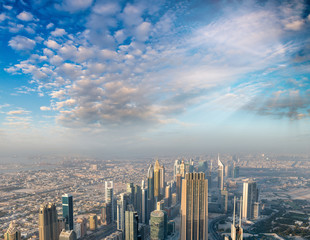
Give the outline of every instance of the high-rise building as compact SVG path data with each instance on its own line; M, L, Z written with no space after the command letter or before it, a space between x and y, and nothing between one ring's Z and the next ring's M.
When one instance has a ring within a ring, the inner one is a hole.
M48 204L44 204L40 206L39 215L39 239L42 240L57 240L59 239L58 230L58 217L57 213L56 206L55 204L50 203Z
M136 211L135 211L130 210L125 212L125 240L137 240L138 238L138 221L139 223L138 215Z
M115 220L114 211L114 199L113 192L114 186L113 181L105 181L105 201L106 203L111 205L110 212L111 210L111 220L113 221Z
M73 224L73 199L72 195L68 194L64 194L62 197L63 216L65 218L66 222L66 229L69 230L73 230L74 225Z
M171 197L172 199L171 188L168 184L168 186L166 186L165 195L166 200L167 198L167 204L169 208L171 205L171 199L172 201Z
M98 222L97 215L95 214L91 214L89 217L89 226L90 230L94 231L95 230L96 230L98 226Z
M167 213L164 211L160 210L156 210L152 212L150 218L150 239L153 240L164 240L167 236Z
M154 196L157 202L158 201L161 199L160 194L161 196L160 191L160 185L161 187L160 182L161 178L160 177L160 168L161 168L158 160L156 160L154 168Z
M180 166L180 173L182 177L183 178L184 178L186 173L184 159L182 159Z
M101 217L103 225L108 225L112 223L112 207L111 203L104 203L101 209Z
M236 218L235 214L236 210L236 199L234 196L234 205L233 218L233 222L231 226L231 239L234 240L243 240L243 236L242 221L241 217L242 215L242 198L241 196L240 203L240 210L239 219L239 223L237 226L235 222Z
M141 195L142 199L141 204L141 211L142 211L141 215L142 219L141 218L142 223L148 224L148 190L145 188L144 187L141 191L142 194Z
M81 224L80 225L81 238L85 236L87 233L87 219L84 217L80 218L78 218L77 221L77 223Z
M154 203L155 205L154 196L154 169L152 163L149 167L147 175L148 187L148 219L152 210L153 212L154 208Z
M258 202L258 192L257 183L254 181L250 180L248 181L243 183L243 210L242 215L243 219L254 219L254 207L256 202Z
M239 166L236 166L234 163L233 174L233 178L239 178Z
M228 209L228 192L225 187L224 190L221 190L221 204L220 202L221 206L221 210L225 213L227 213Z
M220 190L224 190L224 171L225 167L223 163L220 160L218 155L218 187Z
M130 193L130 200L131 198L130 204L134 204L134 198L135 196L134 191L134 187L133 183L127 183L127 193Z
M166 184L165 179L165 169L163 165L162 165L159 170L160 172L160 194L162 198L165 194L165 188Z
M141 207L142 201L142 194L141 187L139 185L135 185L134 188L134 196L135 194L134 201L134 205L133 203L135 211L137 211L139 218L140 222L142 219L142 205Z
M120 194L120 198L117 202L117 229L123 232L124 237L125 235L125 212L127 209L127 205L129 205L131 201L131 198L130 193L126 193L128 192Z
M60 232L59 240L76 240L77 238L76 234L74 230L67 230L67 231L63 229L61 233Z
M182 188L181 211L181 225L180 229L181 233L181 240L191 239L194 240L208 240L208 182L205 178L205 173L188 173L182 181Z
M176 178L177 174L180 174L180 164L181 164L180 160L176 159L178 160L175 160L174 167L174 181L176 181Z
M16 223L13 221L11 221L8 229L4 235L4 240L21 240L21 233L16 227Z
M176 179L176 190L177 198L178 202L181 202L181 198L182 186L182 176L181 174L177 174Z
M65 229L66 225L65 219L62 217L58 217L58 236L59 236L62 230Z

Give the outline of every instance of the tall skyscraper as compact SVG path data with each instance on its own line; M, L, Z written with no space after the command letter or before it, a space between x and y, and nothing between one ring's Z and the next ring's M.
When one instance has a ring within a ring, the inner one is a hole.
M180 164L181 164L180 160L176 159L178 160L175 160L174 167L174 181L176 181L176 178L177 174L180 174Z
M11 221L8 229L4 235L4 240L21 240L21 233L16 227L16 223L13 221Z
M65 218L66 222L66 229L69 230L73 230L74 225L73 224L73 199L72 195L68 194L64 194L62 197L63 216Z
M154 169L152 164L151 164L148 169L147 177L148 185L148 219L152 210L153 212L154 208L154 203L155 205L154 196Z
M176 179L176 191L178 202L181 202L182 182L182 176L181 174L177 174Z
M101 214L103 225L108 225L112 223L112 207L111 203L104 203L101 209Z
M241 196L240 203L240 210L239 219L239 223L237 226L235 220L236 218L235 214L236 208L236 197L234 197L234 203L233 220L233 224L231 226L231 239L234 240L243 240L243 236L242 221L241 217L242 215L242 198Z
M168 184L168 186L166 186L165 191L165 199L167 199L167 203L168 207L171 207L171 199L172 201L171 197L172 199L171 188Z
M125 237L125 211L127 210L127 206L130 204L131 200L131 198L130 193L127 192L125 193L120 194L120 198L117 202L117 229L123 232L123 237Z
M131 201L130 204L134 204L134 199L135 195L134 192L134 187L133 183L127 183L127 192L130 193L130 197Z
M157 202L158 201L160 200L160 185L161 187L160 182L161 178L160 177L160 168L161 168L158 160L156 160L154 168L154 196Z
M182 181L182 188L181 211L181 240L185 240L189 239L194 240L208 240L208 182L205 178L205 173L188 173Z
M162 198L165 194L165 188L166 184L165 179L165 169L163 165L162 165L159 170L160 172L160 194Z
M97 215L95 214L91 214L89 217L89 226L90 230L94 231L95 230L97 229L98 223Z
M135 193L134 202L134 207L135 211L137 211L139 218L140 222L142 218L142 205L141 207L142 201L142 194L141 187L139 185L135 185L134 188L134 195Z
M114 186L113 181L105 181L105 201L106 203L111 205L110 212L111 210L111 220L113 221L115 220L114 211L114 199L113 192Z
M150 239L153 240L164 240L167 236L167 213L164 211L160 210L156 210L151 213L150 222Z
M44 204L40 206L39 215L39 239L42 240L57 240L59 239L58 230L58 217L57 213L56 206L55 204L50 203L48 204Z
M253 219L254 217L254 207L256 202L258 202L258 190L257 185L255 181L250 180L248 181L243 183L243 210L242 215L243 219Z
M141 218L142 223L148 224L148 190L145 188L144 187L141 191L142 195L141 193L142 200L141 205L141 211L142 211L141 215L142 219Z
M220 190L224 190L224 171L225 167L223 163L220 160L218 155L218 187Z
M138 223L139 221L137 212L132 209L125 212L125 240L137 240L138 238Z

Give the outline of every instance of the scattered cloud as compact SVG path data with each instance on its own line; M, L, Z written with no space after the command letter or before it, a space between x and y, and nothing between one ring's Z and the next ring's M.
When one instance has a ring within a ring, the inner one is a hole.
M17 15L17 18L20 20L25 21L29 22L27 21L32 21L33 19L33 15L31 13L25 11L21 12L21 13Z
M35 47L36 43L35 41L26 37L18 35L19 36L12 37L10 41L9 42L9 46L15 50L31 50Z
M59 37L67 34L67 33L64 29L56 28L55 30L51 32L51 35L55 37Z
M40 109L42 111L49 111L52 109L49 107L45 106L41 106Z
M64 0L61 5L57 4L55 5L58 10L71 12L72 13L78 12L84 10L85 10L91 6L93 2L93 0Z

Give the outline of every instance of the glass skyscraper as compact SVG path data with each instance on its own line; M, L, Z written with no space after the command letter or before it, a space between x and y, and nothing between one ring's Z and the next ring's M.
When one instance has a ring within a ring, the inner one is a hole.
M68 194L64 194L62 197L63 215L64 219L65 217L66 225L66 230L73 230L74 225L73 222L73 200L72 195Z

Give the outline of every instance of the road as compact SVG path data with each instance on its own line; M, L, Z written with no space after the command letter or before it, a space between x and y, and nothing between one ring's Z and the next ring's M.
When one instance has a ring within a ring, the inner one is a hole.
M217 232L217 227L216 227L218 222L222 220L227 218L229 216L225 215L221 215L223 216L220 216L216 218L210 220L208 224L209 226L208 225L209 231L209 239L212 240L223 240L222 236Z
M80 238L83 240L99 240L103 239L111 234L117 230L116 225L116 223L112 224L109 225L105 226L104 226L98 229L92 233L85 236L86 237Z

